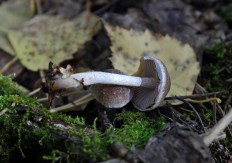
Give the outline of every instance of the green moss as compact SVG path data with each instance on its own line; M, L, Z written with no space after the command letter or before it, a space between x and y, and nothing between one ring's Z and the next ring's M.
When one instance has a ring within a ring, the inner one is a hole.
M106 160L107 158L109 145L117 141L123 143L126 147L131 148L132 146L139 147L145 146L145 145L150 137L158 133L162 129L165 124L165 120L161 118L153 120L147 118L144 114L145 113L137 112L123 111L122 113L118 114L115 123L122 120L123 124L118 128L114 128L113 126L103 133L99 132L96 127L97 119L96 119L91 127L86 126L83 119L78 118L80 117L73 118L69 116L65 116L66 122L73 124L75 123L74 127L81 125L77 131L72 128L71 127L68 131L71 135L76 136L81 138L82 143L82 147L74 146L67 146L65 150L59 151L55 150L48 155L45 156L44 159L52 161L57 160L63 160L69 158L74 157L74 153L77 155L81 153L85 155L86 158L91 158L92 160L99 161Z
M213 120L213 111L211 110L206 110L202 109L200 112L200 114L202 118L202 120L203 120L206 125L207 123L207 127L208 126L214 125L212 124Z
M13 74L8 76L2 76L0 73L0 87L1 85L0 91L0 95L10 95L15 94L20 95L24 94L17 86L13 81L12 83L12 77L14 76Z
M107 159L108 147L111 143L118 141L122 143L129 148L133 146L140 147L144 146L150 137L156 134L163 127L165 123L164 119L157 119L153 120L149 119L142 112L136 112L124 111L117 115L114 123L122 122L121 126L117 128L112 127L107 131L103 133L99 132L96 126L97 122L97 118L91 126L87 125L86 124L84 119L80 117L73 117L60 113L50 113L48 110L38 103L36 99L28 97L11 81L11 77L4 77L0 75L0 83L5 86L0 87L0 111L8 110L0 116L0 161L8 161L15 158L23 160L33 158L34 161L40 162L44 160L49 160L52 162L68 162L71 160L90 159L100 161ZM69 127L61 127L58 125L51 125L51 123L55 123L60 122Z
M99 133L97 130L93 130L95 131L90 135L92 136L83 136L83 153L87 156L94 160L105 160L107 156L107 147L109 144L110 143L106 141L109 139L109 135L108 133L106 134Z
M224 146L228 148L230 156L231 154L232 156L232 139L224 139L220 141L224 144Z
M135 120L141 120L145 119L145 117L144 113L140 112L132 112L123 110L122 112L118 114L115 120L116 121L123 121L125 124L133 122Z
M69 162L68 155L65 153L58 150L53 150L49 155L45 155L43 156L43 160L46 160L51 162L52 163L62 163L63 158L65 158L66 162Z
M73 117L67 115L67 116L62 115L64 114L60 114L56 117L59 118L61 118L66 122L70 124L77 125L84 125L82 126L86 125L85 122L84 118L80 117L77 116L73 118Z
M198 110L198 112L204 124L208 126L212 126L213 124L212 125L213 114L212 116L213 111L209 109L210 110L200 109L202 110ZM195 113L193 112L186 112L188 113L184 113L183 115L186 119L187 116L189 120L190 118L192 121L199 122L199 120Z
M130 147L134 145L135 146L139 147L144 145L150 137L156 134L163 128L165 124L165 120L162 118L160 118L153 120L148 119L142 112L132 112L124 111L118 115L116 119L117 120L123 120L124 122L123 126L121 128L115 129L115 140L112 140L112 142L117 140L121 142L125 145Z
M141 147L144 146L150 137L156 134L163 128L165 124L165 120L162 118L160 118L153 120L148 119L142 112L137 112L123 111L123 112L117 115L116 121L123 121L123 125L119 128L111 128L105 133L100 133L95 130L93 134L93 135L83 138L85 146L84 153L91 156L94 160L100 159L101 160L105 160L107 156L107 147L112 143L118 141L125 145L126 147L130 148L133 146L137 147Z
M13 158L13 156L21 153L21 157L24 157L24 152L28 147L33 146L34 142L31 143L27 141L37 140L42 142L42 141L45 136L48 141L46 131L43 127L43 132L41 128L37 130L33 124L29 125L28 126L28 122L32 122L33 117L42 116L45 121L47 121L49 117L48 114L43 114L47 111L39 104L35 98L31 98L27 97L25 93L21 91L13 81L12 82L11 76L7 76L7 77L0 75L0 112L2 113L0 117L0 126L1 124L0 133L0 155L1 161L11 159ZM7 112L1 112L5 110Z
M220 15L224 18L227 23L231 24L232 22L232 6L230 5L225 6L222 10L221 9Z
M216 91L229 90L224 88L228 88L228 83L224 82L228 79L228 76L231 76L232 71L232 67L230 62L232 58L231 53L232 55L232 43L230 42L225 42L227 43L222 43L215 45L210 48L205 49L206 52L210 53L209 58L206 58L207 61L208 62L203 64L202 73L202 77L207 79L209 81L208 84L208 90L211 92Z

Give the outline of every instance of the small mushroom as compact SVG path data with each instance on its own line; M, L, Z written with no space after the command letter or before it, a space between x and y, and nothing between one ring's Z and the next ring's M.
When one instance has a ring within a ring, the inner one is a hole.
M103 105L108 108L120 108L124 106L131 101L131 100L133 96L133 92L131 88L130 87L115 85L97 84L95 84L90 87L91 92L93 96L97 101ZM124 73L118 70L114 69L109 69L104 71L107 72L119 74L124 74Z
M107 94L115 94L115 96L108 96L109 98L119 96L124 96L123 98L115 98L116 102L113 101L113 98L108 100L106 107L117 107L115 103L117 103L119 107L122 107L128 103L127 101L130 100L132 95L132 92L127 90L130 88L132 89L134 94L131 101L137 109L144 111L153 109L160 105L160 104L166 96L170 88L170 78L166 68L164 64L158 59L146 56L140 59L140 65L136 73L132 76L122 74L118 74L114 72L101 72L97 71L78 73L69 75L63 74L64 76L57 75L53 77L52 86L56 90L61 90L78 87L82 85L87 86L94 85L91 90L94 90L93 95L98 101L107 99ZM102 94L99 96L95 93L98 92L102 89L108 87L110 91L106 92L107 89L104 90L104 98ZM125 98L125 96L127 97L126 101L119 105L119 100ZM118 93L117 90L121 87L122 88ZM110 101L115 104L109 104ZM66 72L63 69L62 67L62 72ZM105 102L100 102L103 104ZM114 87L118 89L114 89ZM122 93L126 93L126 95Z
M169 75L167 69L163 63L163 62L158 59L153 57L145 56L140 61L140 65L137 72L133 75L143 77L148 77L158 79L158 81L153 89L149 88L144 88L138 87L134 88L134 95L132 99L132 102L136 108L142 111L147 111L152 110L160 105L168 93L170 89L171 83Z

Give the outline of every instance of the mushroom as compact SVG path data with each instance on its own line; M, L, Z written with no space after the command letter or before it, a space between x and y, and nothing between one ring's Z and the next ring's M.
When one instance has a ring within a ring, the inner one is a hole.
M170 78L166 67L161 60L158 59L153 57L145 56L140 61L140 65L137 72L133 75L143 77L149 77L153 78L158 79L158 81L153 89L147 88L142 88L140 87L134 88L134 97L132 98L132 102L135 107L139 110L143 111L147 111L152 110L160 105L170 90L171 84Z
M62 77L59 74L53 75L52 87L56 90L61 90L78 87L82 85L87 86L93 85L91 89L93 95L100 103L105 104L107 103L107 107L122 107L125 105L131 100L135 107L140 110L144 111L153 109L160 105L166 96L170 88L170 78L166 68L164 64L158 59L153 57L145 56L140 60L140 65L136 73L131 76L130 75L118 74L120 72L103 72L95 71L79 73L73 74L65 73L64 68L60 68L60 70ZM124 99L118 97L116 102L113 101L113 98L108 100L108 102L103 101L107 99L106 95L105 95L103 99L102 93L98 93L103 89L107 87L110 92L106 92L107 89L104 90L104 94L108 94L115 94L115 96L108 96L109 97L115 97L118 95L122 96L127 97L126 101L116 105L115 103L119 103L120 99ZM122 88L121 91L117 92L118 88ZM131 90L127 91L130 87L133 91L133 94ZM109 100L110 101L115 104L109 104ZM126 93L126 95L122 93Z
M93 96L97 101L103 105L108 108L119 108L124 106L131 101L132 98L134 93L130 87L115 85L97 84L95 84L90 87L90 90ZM104 71L107 72L119 74L124 74L124 73L118 70L114 69L108 69Z

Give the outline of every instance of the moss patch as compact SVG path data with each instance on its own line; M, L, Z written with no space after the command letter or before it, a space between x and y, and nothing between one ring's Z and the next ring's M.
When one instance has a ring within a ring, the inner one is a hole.
M231 77L232 72L232 68L231 64L232 56L231 57L232 51L232 43L230 42L225 42L227 43L222 43L215 45L210 48L208 48L205 50L208 54L206 58L203 58L206 60L203 65L202 74L204 79L205 77L208 81L208 90L211 91L221 91L226 89L224 88L228 88L225 90L231 89L231 87L227 81L226 83L226 81L230 75Z
M160 118L153 120L148 119L143 112L136 112L124 111L118 114L115 121L121 121L124 123L118 128L111 127L105 133L101 133L97 130L96 125L97 118L92 127L93 129L91 135L86 135L87 128L80 133L79 130L76 134L81 136L83 141L83 146L82 150L85 155L96 161L96 160L101 161L107 159L108 153L108 146L114 142L118 141L125 145L129 149L134 146L138 148L144 146L147 142L150 137L156 134L163 128L165 124L165 120L162 118ZM54 154L49 157L52 158Z
M165 123L164 119L149 120L142 112L136 112L124 111L117 115L114 123L121 122L121 126L116 128L112 126L109 130L103 133L99 132L96 126L97 119L95 119L94 123L90 126L86 124L84 119L80 117L73 117L59 113L51 113L45 108L37 102L37 99L26 96L11 80L11 76L5 77L0 74L0 110L1 114L0 119L0 161L13 162L17 160L39 162L47 160L51 162L85 161L90 160L101 161L107 159L108 153L108 146L112 143L118 141L124 144L128 149L133 146L140 147L144 146L150 137L156 134L163 127Z

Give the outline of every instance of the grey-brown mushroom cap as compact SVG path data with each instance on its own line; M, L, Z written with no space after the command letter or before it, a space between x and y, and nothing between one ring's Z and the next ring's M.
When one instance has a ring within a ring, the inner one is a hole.
M168 93L170 89L171 83L170 79L169 74L166 67L162 61L156 58L148 56L144 56L146 57L141 58L140 63L138 70L134 75L136 76L147 77L151 77L157 79L154 89L146 88L138 87L140 88L134 88L134 95L131 101L132 101L133 105L139 110L143 111L147 111L152 110L159 106L164 99Z
M90 90L93 96L97 101L103 105L108 108L120 108L124 106L131 101L131 100L133 96L133 91L131 88L124 86L113 85L99 84L95 84L90 87ZM108 72L120 74L125 74L120 71L115 69L109 69L105 71Z

